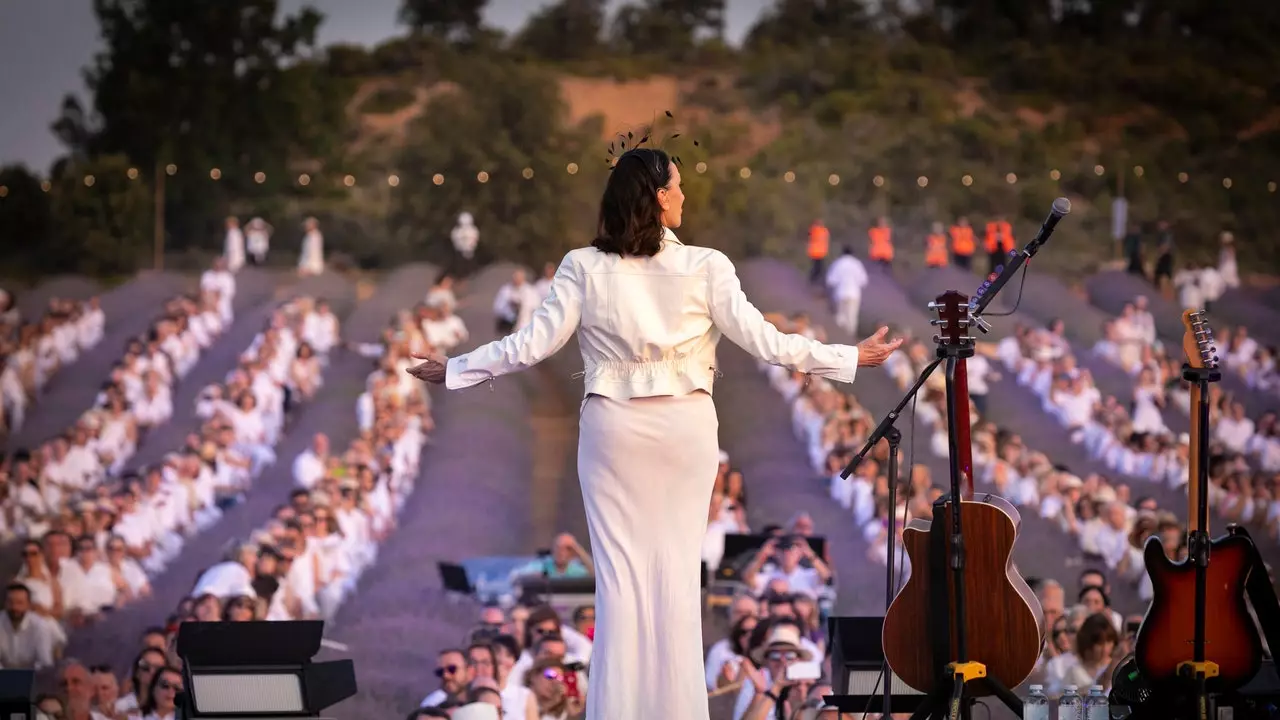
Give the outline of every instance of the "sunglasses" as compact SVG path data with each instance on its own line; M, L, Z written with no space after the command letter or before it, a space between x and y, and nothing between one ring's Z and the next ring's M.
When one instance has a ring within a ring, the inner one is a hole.
M436 668L434 672L436 677L441 678L445 677L446 675L451 676L456 675L460 668L454 665L445 666Z
M542 636L556 633L559 629L554 626L535 626L532 631L535 635Z
M560 671L554 668L548 668L543 671L543 677L547 679L559 681L563 677Z
M799 654L794 651L771 651L766 654L766 659L770 661L793 661L798 660Z
M157 685L157 690L171 690L179 693L182 689L182 685L171 683L167 681L160 681Z

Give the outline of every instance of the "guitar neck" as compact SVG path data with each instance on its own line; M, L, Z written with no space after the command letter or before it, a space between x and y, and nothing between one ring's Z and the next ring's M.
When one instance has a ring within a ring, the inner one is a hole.
M1200 408L1202 394L1199 385L1192 383L1190 390L1190 439L1188 459L1188 523L1187 528L1189 533L1199 531L1208 533L1207 520L1204 527L1201 527L1198 511L1200 496L1199 470L1202 458L1200 456L1200 440L1202 432L1207 432L1207 428L1202 427Z
M970 401L967 379L967 364L965 358L959 358L956 362L953 384L955 399L955 418L950 430L955 438L957 451L957 464L961 473L960 484L961 500L972 501L974 494L972 463L971 420Z

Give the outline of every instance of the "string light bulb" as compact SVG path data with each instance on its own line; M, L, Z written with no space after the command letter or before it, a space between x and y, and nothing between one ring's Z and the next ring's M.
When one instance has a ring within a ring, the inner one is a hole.
M47 193L51 191L52 186L50 180L45 180L41 182L41 190Z
M343 184L347 187L353 187L356 183L354 176L347 174L343 179Z
M400 179L398 175L392 174L388 176L387 182L390 187L398 187L400 183Z
M1145 173L1143 166L1138 165L1133 168L1134 175L1137 177L1143 177Z
M534 178L534 170L530 167L525 167L522 171L522 177L527 180Z
M9 193L9 188L4 185L0 185L0 198L6 197Z
M700 174L703 174L707 171L708 167L705 162L699 161L695 166L695 171Z
M795 173L792 171L786 171L783 177L784 181L788 183L792 183L795 181L796 177Z
M1277 192L1277 184L1274 180L1267 183L1267 188L1268 192L1273 193Z
M1224 177L1222 181L1222 185L1225 189L1229 189L1232 187L1233 183L1232 179L1229 177Z
M1103 165L1097 163L1094 168L1095 175L1100 176L1104 175L1105 169Z
M211 169L209 174L211 179L215 181L219 180L221 177L221 172L219 168L216 167Z
M837 186L840 182L840 175L833 173L828 176L828 183L832 186Z
M439 173L435 173L432 178L432 183L437 186L443 185L445 179L443 174Z
M489 173L482 171L478 172L476 178L479 183L487 183L490 178Z
M973 177L969 174L965 174L961 179L962 186L968 187L972 185L973 181Z
M128 179L133 180L137 179L139 173L138 169L134 167L129 167L126 173Z
M178 168L177 168L176 164L171 163L166 166L165 171L167 175L172 176L176 174Z
M259 184L263 184L266 179L266 174L260 171L255 173L254 178L255 183Z
M574 162L570 162L566 167L566 171L571 175L577 174L579 170L578 164Z
M872 182L875 187L882 187L885 183L885 178L880 175L875 175Z
M85 176L84 181L83 181L86 187L91 187L95 184L96 180L95 176L90 174Z
M1189 181L1189 177L1188 173L1184 172L1180 172L1177 177L1180 183L1186 183Z
M924 188L928 186L929 181L927 177L922 175L918 177L916 182L919 187Z
M739 176L743 179L747 179L751 177L751 171L749 167L743 166L739 171Z
M299 176L298 181L300 185L305 186L309 185L311 179L309 175L304 173Z
M1055 168L1050 171L1049 175L1052 180L1057 181L1061 179L1061 174L1059 170Z

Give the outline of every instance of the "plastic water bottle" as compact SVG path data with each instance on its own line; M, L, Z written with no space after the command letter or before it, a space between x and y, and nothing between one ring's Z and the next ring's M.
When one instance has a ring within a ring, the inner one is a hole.
M1049 700L1045 694L1043 685L1030 685L1030 693L1023 703L1023 720L1050 720Z
M1109 705L1108 698L1101 685L1093 685L1090 689L1089 693L1084 702L1085 716L1085 720L1109 720Z
M1078 693L1078 687L1074 685L1068 685L1059 699L1057 720L1084 720L1083 713L1083 699Z

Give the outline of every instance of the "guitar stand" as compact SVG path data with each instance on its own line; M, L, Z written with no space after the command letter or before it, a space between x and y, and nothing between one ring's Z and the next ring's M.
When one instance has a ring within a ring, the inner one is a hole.
M986 665L969 658L967 646L965 591L965 554L960 497L961 474L971 474L971 468L960 468L960 455L955 434L949 431L950 493L934 502L934 518L930 531L930 638L934 658L957 658L939 668L935 689L912 715L910 720L970 720L974 698L966 694L966 689L980 682L1018 717L1022 716L1022 701L997 678L988 676ZM968 390L955 387L958 362L975 355L972 343L957 345L939 343L936 356L945 362L946 398L948 429L955 427L957 414L956 394ZM943 517L949 503L952 524L949 530Z
M1192 366L1187 364L1182 367L1182 379L1197 385L1199 389L1199 403L1196 409L1201 430L1198 434L1198 466L1195 470L1198 493L1196 509L1196 530L1188 535L1188 555L1195 565L1194 620L1192 659L1179 663L1178 676L1189 688L1194 702L1196 717L1206 720L1209 716L1207 681L1219 675L1219 665L1205 658L1207 604L1206 599L1208 570L1211 541L1208 532L1209 450L1209 422L1210 411L1209 384L1221 380L1221 372L1215 368Z

